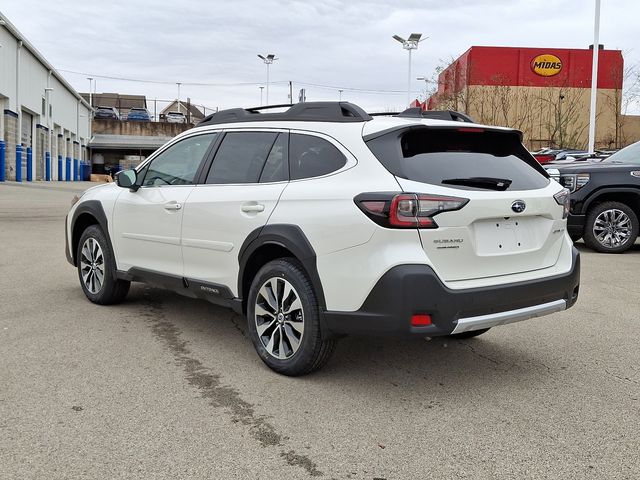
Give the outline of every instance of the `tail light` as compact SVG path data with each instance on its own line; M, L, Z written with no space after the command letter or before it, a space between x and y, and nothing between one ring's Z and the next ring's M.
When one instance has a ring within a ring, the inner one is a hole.
M364 193L356 196L354 200L357 206L370 218L379 225L389 228L437 228L438 226L433 217L443 212L459 210L465 206L470 200L457 197L410 193L384 193Z
M570 209L570 194L568 189L564 187L564 189L554 195L554 199L559 205L563 206L563 219L567 219Z

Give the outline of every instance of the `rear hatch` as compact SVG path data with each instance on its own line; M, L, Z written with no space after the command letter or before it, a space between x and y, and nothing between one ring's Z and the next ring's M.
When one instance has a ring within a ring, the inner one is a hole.
M553 198L560 188L548 175L522 145L519 132L511 130L471 127L434 127L420 126L401 129L366 139L368 146L385 167L395 176L403 191L418 194L453 197L463 200L459 209L438 213L433 217L434 227L418 229L423 247L438 274L446 281L466 280L526 272L553 266L559 257L564 235L563 207Z

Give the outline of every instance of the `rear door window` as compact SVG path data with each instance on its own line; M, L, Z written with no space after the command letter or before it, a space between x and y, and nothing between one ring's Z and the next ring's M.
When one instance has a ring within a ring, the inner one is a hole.
M232 132L226 134L216 154L206 179L206 184L227 184L258 183L260 179L268 157L273 148L279 134L275 132ZM270 168L274 168L275 159L270 163ZM278 172L272 172L274 178L278 176Z
M368 141L367 144L377 158L390 172L399 177L419 182L467 190L527 190L544 188L549 182L546 172L525 149L516 133L507 131L503 132L471 128L446 129L426 127L388 133Z

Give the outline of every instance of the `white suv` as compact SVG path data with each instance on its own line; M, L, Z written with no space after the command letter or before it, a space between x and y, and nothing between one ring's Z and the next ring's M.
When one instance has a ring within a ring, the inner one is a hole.
M257 109L220 111L169 142L136 169L120 172L115 183L91 188L72 207L66 220L67 258L77 268L84 294L94 303L109 304L124 300L131 281L143 281L230 307L247 317L250 336L261 359L275 371L289 375L302 375L325 365L341 334L367 334L472 337L495 326L565 310L576 302L579 285L579 256L566 231L569 194L544 171L522 145L520 131L456 121L454 111L447 120L428 118L417 109L393 116L371 116L352 103L339 102L300 103L281 113L259 113Z

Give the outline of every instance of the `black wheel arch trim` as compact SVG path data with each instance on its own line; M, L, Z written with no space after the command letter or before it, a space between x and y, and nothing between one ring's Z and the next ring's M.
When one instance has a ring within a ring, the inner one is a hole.
M290 251L302 264L308 274L315 291L321 311L325 310L326 306L322 284L318 272L316 262L316 254L311 244L299 226L288 224L270 224L253 230L246 238L238 253L239 270L238 281L238 295L241 299L243 294L244 277L247 265L253 254L260 248L266 245L277 245Z
M582 206L580 210L579 214L586 214L593 203L597 201L602 195L616 193L634 194L640 198L640 189L631 186L629 187L610 187L600 188L592 192L586 199L582 201Z
M114 252L109 233L108 226L108 221L102 204L97 200L88 200L79 204L76 208L71 219L70 229L71 235L71 246L73 246L74 240L74 232L77 221L82 215L87 214L95 218L104 233L110 249L113 254ZM72 265L77 266L76 252L69 248L69 243L64 248L67 254L67 259ZM113 272L115 277L115 271Z

